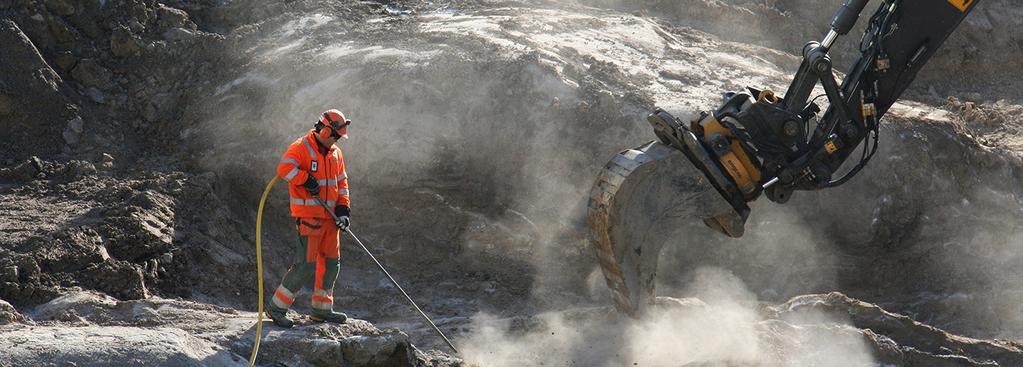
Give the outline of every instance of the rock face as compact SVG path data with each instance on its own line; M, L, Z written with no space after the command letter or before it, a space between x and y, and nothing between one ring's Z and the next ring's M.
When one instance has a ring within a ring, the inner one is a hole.
M1014 341L982 340L955 335L934 327L917 322L906 316L888 312L878 306L847 297L843 294L835 292L828 294L799 296L779 305L767 308L767 318L789 321L805 322L803 315L812 314L816 317L835 317L848 318L851 325L859 328L871 346L879 362L895 365L927 365L931 366L948 365L982 366L987 365L1012 366L1023 363L1023 344Z
M4 50L4 61L0 67L0 114L3 118L5 128L0 133L0 139L11 142L17 140L20 144L5 144L1 151L5 157L52 154L60 151L60 134L58 129L56 135L37 122L43 120L52 121L67 120L71 111L62 79L43 58L34 44L16 23L8 19L0 19L0 45Z

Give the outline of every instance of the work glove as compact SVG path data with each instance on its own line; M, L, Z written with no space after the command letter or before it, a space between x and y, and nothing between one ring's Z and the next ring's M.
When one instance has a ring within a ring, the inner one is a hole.
M309 176L303 185L309 193L313 196L318 196L320 192L320 188L318 183L316 179L311 175Z
M350 207L343 205L339 205L335 207L334 213L337 218L336 224L338 228L342 231L346 230L350 225Z

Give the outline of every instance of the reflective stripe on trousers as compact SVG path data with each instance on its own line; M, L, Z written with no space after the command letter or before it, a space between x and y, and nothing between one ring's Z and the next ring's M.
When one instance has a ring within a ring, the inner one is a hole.
M327 291L323 289L315 289L311 301L311 305L313 308L325 310L332 310L333 300L331 292Z
M312 308L323 310L332 310L332 301L319 301L313 300L311 303Z
M273 305L279 308L284 309L289 309L295 298L295 294L286 288L282 283L276 290L274 295L272 299Z

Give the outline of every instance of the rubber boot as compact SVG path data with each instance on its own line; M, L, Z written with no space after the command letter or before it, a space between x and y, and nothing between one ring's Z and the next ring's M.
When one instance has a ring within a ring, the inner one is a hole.
M270 304L264 311L265 315L271 319L275 325L284 328L291 328L294 326L294 322L287 317L287 310L283 310L276 307Z
M347 315L344 313L333 311L327 311L315 310L310 314L310 319L317 321L336 323L343 324L347 319Z

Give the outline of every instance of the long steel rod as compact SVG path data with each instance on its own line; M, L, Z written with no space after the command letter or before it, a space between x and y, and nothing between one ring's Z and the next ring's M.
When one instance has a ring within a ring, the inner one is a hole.
M402 294L422 317L437 333L457 355L459 352L453 344L435 324L421 309L382 265L370 251L357 237L349 228L345 228L345 232L352 237L391 282ZM320 198L315 199L320 203L333 218L337 222L338 218L328 206Z

